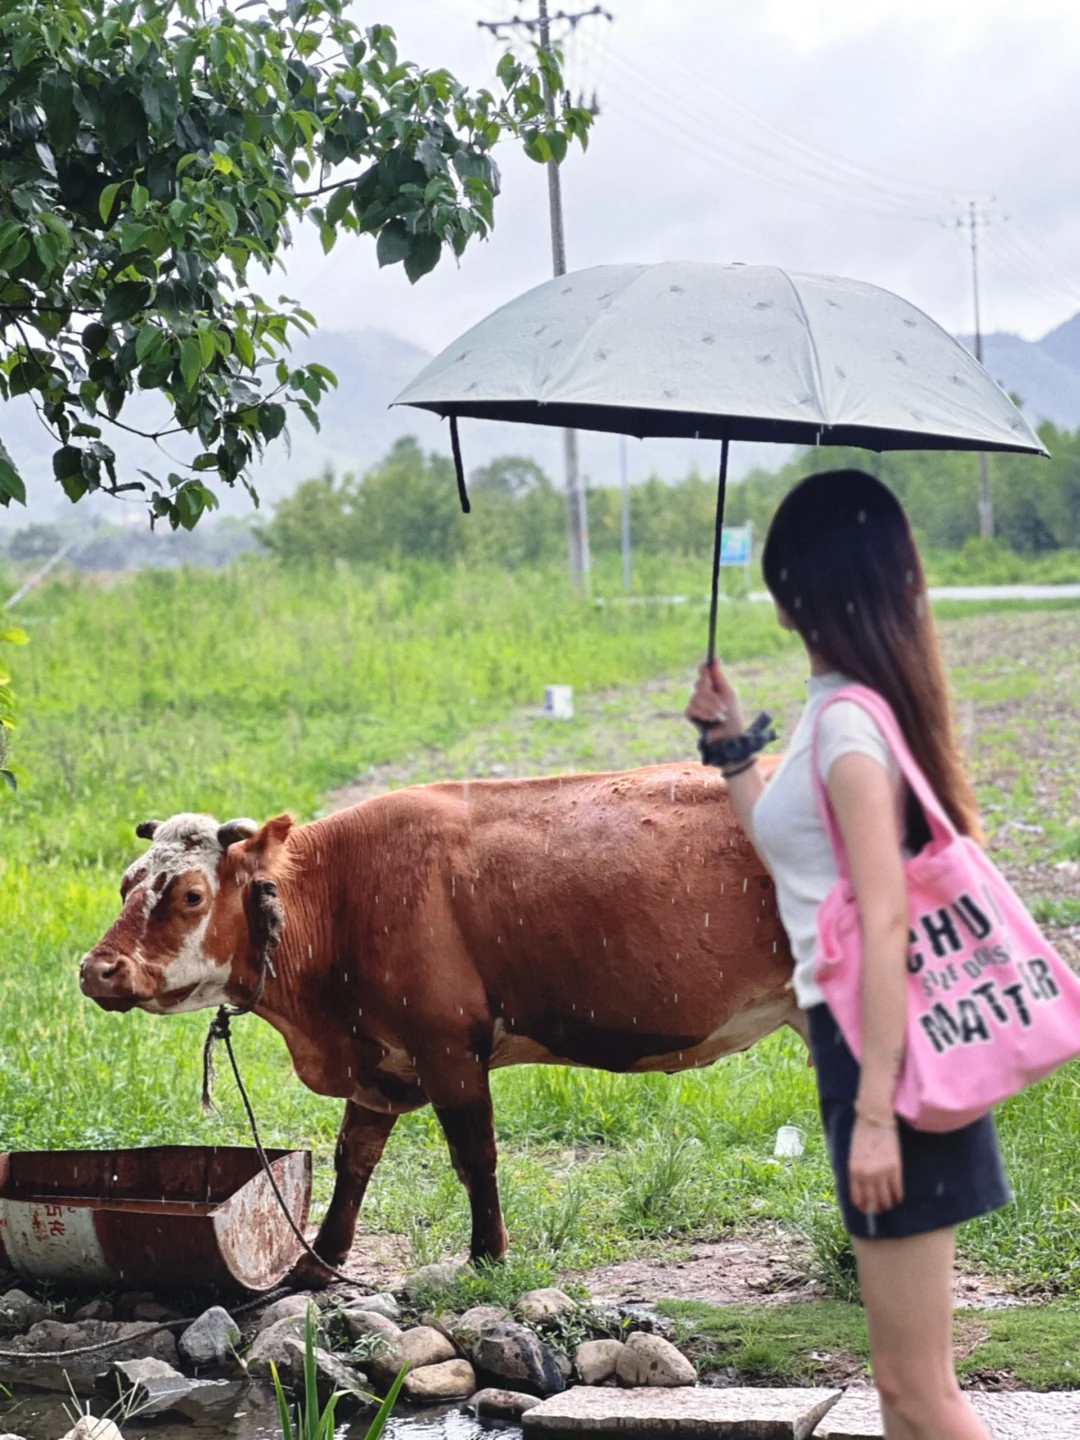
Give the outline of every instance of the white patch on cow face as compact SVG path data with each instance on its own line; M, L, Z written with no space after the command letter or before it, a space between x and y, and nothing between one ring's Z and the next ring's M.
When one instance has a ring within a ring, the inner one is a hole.
M207 906L199 922L185 936L175 956L163 959L161 984L157 998L142 1002L142 1008L150 1013L167 1014L183 1013L226 1003L233 957L218 962L204 950L213 905L218 893L218 870L224 851L217 835L218 822L207 815L180 814L159 826L150 849L130 867L124 880L137 883L143 914L147 920L171 884L185 874L198 873L206 886ZM169 997L193 986L192 993L179 1003L169 1003ZM136 960L156 959L160 963L162 957L147 957L137 950Z

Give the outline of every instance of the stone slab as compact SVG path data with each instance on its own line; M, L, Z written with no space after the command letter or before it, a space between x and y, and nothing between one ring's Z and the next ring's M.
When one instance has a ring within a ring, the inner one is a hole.
M699 1437L711 1437L715 1440L805 1440L815 1433L815 1427L838 1401L842 1392L823 1388L783 1389L689 1387L680 1389L647 1388L624 1391L580 1385L531 1409L521 1418L526 1440L574 1440L583 1436L667 1437L671 1440L695 1440Z
M973 1406L990 1430L995 1440L1076 1440L1080 1435L1080 1392L970 1392L969 1397ZM871 1391L850 1392L830 1411L814 1433L814 1440L881 1440L884 1434L876 1392Z

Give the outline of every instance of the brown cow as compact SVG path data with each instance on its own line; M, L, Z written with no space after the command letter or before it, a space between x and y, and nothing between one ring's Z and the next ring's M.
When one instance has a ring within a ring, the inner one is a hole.
M104 1008L168 1014L251 999L260 947L259 876L276 881L285 919L283 939L256 1011L282 1033L299 1077L313 1091L348 1102L336 1150L336 1189L316 1242L317 1253L338 1265L350 1249L363 1192L398 1116L431 1103L444 1131L455 1168L471 1199L473 1257L502 1258L508 1245L499 1205L489 1071L513 1063L560 1063L633 1073L691 1069L748 1046L785 1023L801 1028L790 987L791 961L769 878L742 835L717 772L687 763L612 774L446 784L397 791L296 829L286 815L262 826L189 814L139 828L153 843L123 877L121 916L81 964L81 989Z

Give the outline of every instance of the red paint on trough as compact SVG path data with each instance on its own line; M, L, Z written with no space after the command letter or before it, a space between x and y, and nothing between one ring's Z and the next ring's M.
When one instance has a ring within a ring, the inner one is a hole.
M272 1289L294 1265L301 1252L252 1149L225 1147L157 1147L131 1150L11 1153L0 1155L0 1262L28 1279L50 1279L73 1285L237 1287L256 1292ZM306 1225L311 1193L311 1157L309 1151L267 1151L277 1183L300 1229Z

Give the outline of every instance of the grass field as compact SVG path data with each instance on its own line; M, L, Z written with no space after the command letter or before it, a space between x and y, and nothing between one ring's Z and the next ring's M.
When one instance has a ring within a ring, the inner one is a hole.
M206 1017L107 1016L79 998L76 961L117 913L116 882L137 849L135 822L189 808L262 817L286 807L307 818L352 781L354 799L385 786L451 774L523 773L630 765L688 754L693 740L679 714L704 631L700 606L597 607L569 599L559 576L539 574L287 575L259 561L216 575L146 574L111 585L56 585L29 600L22 618L33 643L13 658L23 720L16 757L26 774L18 795L0 804L0 1143L4 1148L246 1140L239 1109L224 1082L218 1087L225 1118L205 1122L198 1111L199 1062ZM845 1264L803 1047L793 1037L777 1036L709 1071L668 1078L524 1068L495 1077L503 1195L515 1250L508 1270L477 1285L491 1293L543 1282L658 1245L773 1220L811 1237L814 1266L842 1292ZM1080 801L1073 762L1080 742L1080 611L1019 611L948 622L946 631L961 719L995 851L1068 948L1078 888L1056 865L1080 857ZM1017 1204L963 1232L964 1262L1024 1289L1070 1294L1080 1277L1080 1210L1076 1198L1080 1079L1075 1067L1004 1107L1000 1125ZM422 1113L398 1125L364 1212L364 1227L402 1235L417 1264L460 1250L467 1234L465 1200L432 1117ZM313 1097L292 1078L283 1049L269 1027L246 1021L238 1046L268 1138L316 1148L319 1196L325 1196L340 1105ZM749 707L767 703L789 728L800 704L802 660L765 607L724 606L722 638ZM572 683L582 699L577 720L561 726L527 713L551 681ZM773 1135L786 1122L805 1128L806 1156L791 1164L772 1160ZM702 588L697 570L665 577L670 594Z

